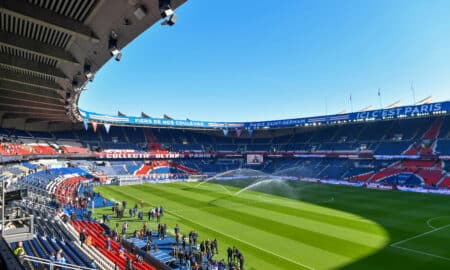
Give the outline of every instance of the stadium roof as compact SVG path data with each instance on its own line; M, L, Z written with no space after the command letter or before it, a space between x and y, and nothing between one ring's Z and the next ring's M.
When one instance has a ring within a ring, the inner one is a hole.
M94 75L111 57L111 38L116 40L117 48L121 49L143 32L161 19L160 0L126 0L121 1L89 0L0 0L0 126L27 129L51 128L51 126L69 126L75 120L71 112L77 104L79 95L89 77ZM173 9L183 4L186 0L172 0L170 4Z

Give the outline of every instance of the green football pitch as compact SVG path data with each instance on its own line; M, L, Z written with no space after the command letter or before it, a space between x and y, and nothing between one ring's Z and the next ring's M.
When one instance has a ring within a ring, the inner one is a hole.
M246 269L377 269L450 269L450 196L445 196L388 191L371 190L351 187L295 182L272 185L264 185L259 189L246 191L236 195L241 188L249 183L237 181L222 185L215 183L191 183L151 184L135 186L104 186L96 189L104 196L112 200L120 202L124 200L131 206L143 199L145 203L144 209L146 213L150 207L164 205L165 215L161 222L166 223L171 233L176 223L180 225L182 234L194 230L198 231L200 240L217 239L219 243L219 257L225 257L226 247L237 246L245 256ZM142 222L146 222L155 231L157 223L125 218L120 221L113 217L109 225L129 221L131 231L142 228ZM95 209L95 215L99 217L104 213L111 213L111 208Z

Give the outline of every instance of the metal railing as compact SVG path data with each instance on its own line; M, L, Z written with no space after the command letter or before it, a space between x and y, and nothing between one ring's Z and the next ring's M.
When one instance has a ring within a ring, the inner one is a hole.
M8 237L13 236L18 234L29 233L33 233L34 229L34 222L33 215L29 215L24 217L18 218L6 219L2 219L1 235L4 237ZM15 223L19 223L20 227L16 227L17 224L13 224ZM12 227L7 227L11 224L15 225Z
M55 269L55 267L61 269L82 270L88 270L97 269L95 268L87 267L70 264L64 263L60 263L56 262L46 259L30 256L28 255L18 256L20 262L22 263L26 262L35 263L42 265L48 266L48 269L51 270Z

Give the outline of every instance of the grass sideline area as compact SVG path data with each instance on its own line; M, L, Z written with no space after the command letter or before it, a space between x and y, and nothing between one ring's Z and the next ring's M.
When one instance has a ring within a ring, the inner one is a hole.
M187 183L153 184L134 186L105 186L96 188L103 196L116 201L127 200L129 208L143 199L145 203L144 209L147 213L149 207L163 205L165 209L165 216L160 222L168 224L168 231L172 232L176 223L180 225L182 234L186 234L191 230L197 230L200 241L217 238L219 245L219 257L226 258L226 247L237 246L245 256L246 269L446 269L450 269L450 196L446 196L389 191L383 191L340 186L295 182L264 186L255 190L247 190L237 196L233 195L250 182L232 181L225 186L215 183ZM124 218L121 222L128 221L131 232L142 227L142 223L134 219ZM95 209L95 216L100 217L104 213L111 213L111 208ZM157 227L156 222L147 223L154 231ZM114 226L117 221L114 217L109 225Z

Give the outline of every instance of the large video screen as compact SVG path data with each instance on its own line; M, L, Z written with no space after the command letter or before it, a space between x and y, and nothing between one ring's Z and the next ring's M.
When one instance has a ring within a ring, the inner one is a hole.
M263 155L259 154L248 154L247 157L247 164L252 165L259 165L263 163L264 159Z

